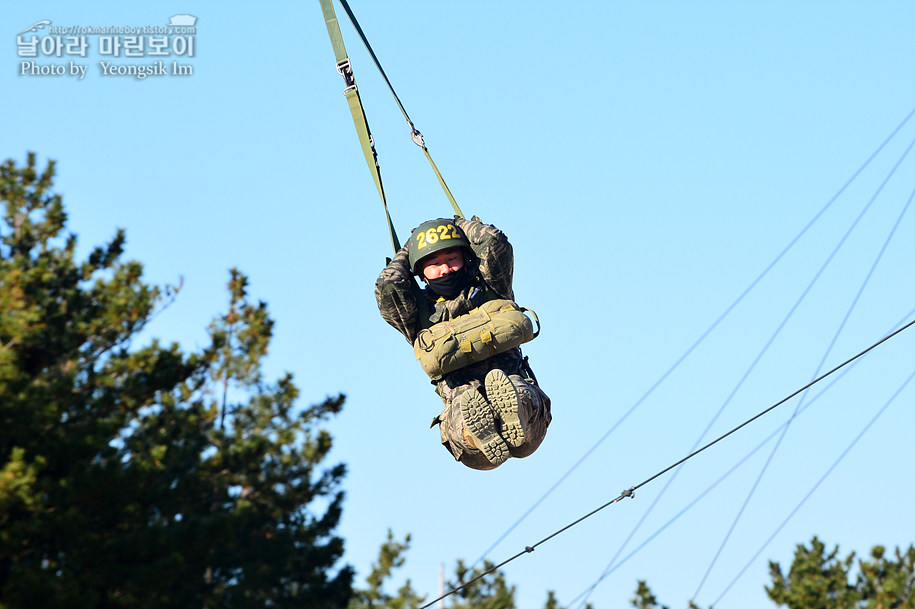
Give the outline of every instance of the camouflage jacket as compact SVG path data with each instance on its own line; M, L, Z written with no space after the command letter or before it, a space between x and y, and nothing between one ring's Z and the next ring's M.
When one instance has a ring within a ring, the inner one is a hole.
M409 267L407 247L401 248L376 280L375 295L379 310L383 318L403 335L411 345L420 331L442 321L462 315L490 300L498 298L514 300L512 286L513 264L513 250L504 233L494 226L482 223L475 215L469 220L455 217L455 223L463 230L471 244L475 260L464 261L472 279L457 297L447 300L436 295L426 288L420 288Z

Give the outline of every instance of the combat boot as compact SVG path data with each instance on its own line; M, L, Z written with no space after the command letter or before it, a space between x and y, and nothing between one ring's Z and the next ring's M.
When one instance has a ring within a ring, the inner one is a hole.
M492 405L496 417L501 424L500 434L511 448L518 448L523 444L530 414L527 407L522 406L521 401L516 388L509 377L501 369L493 369L488 372L485 378L485 389L487 398Z
M496 419L491 406L479 391L475 388L470 388L462 393L459 398L459 404L464 426L464 437L472 447L478 448L489 461L495 466L502 465L510 456L509 447L498 432Z

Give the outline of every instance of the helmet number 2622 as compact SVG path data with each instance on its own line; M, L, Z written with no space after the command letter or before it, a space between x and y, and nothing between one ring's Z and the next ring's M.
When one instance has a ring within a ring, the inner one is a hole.
M417 245L417 249L422 249L428 245L434 244L440 240L455 239L459 239L460 235L452 224L441 225L427 230L416 235Z

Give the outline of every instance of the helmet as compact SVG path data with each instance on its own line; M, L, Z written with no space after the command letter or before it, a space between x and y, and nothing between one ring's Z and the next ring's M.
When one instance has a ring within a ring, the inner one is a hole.
M408 246L408 261L411 269L415 274L420 275L418 267L420 262L425 258L442 250L454 247L462 247L470 250L470 243L463 231L453 219L441 218L427 221L421 224L412 232Z

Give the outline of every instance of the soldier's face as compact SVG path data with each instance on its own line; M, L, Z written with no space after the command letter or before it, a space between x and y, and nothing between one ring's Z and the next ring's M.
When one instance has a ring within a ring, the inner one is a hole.
M443 276L457 271L464 267L464 260L463 253L460 247L455 247L442 250L428 257L428 259L423 261L422 273L424 278L428 280L439 278Z

